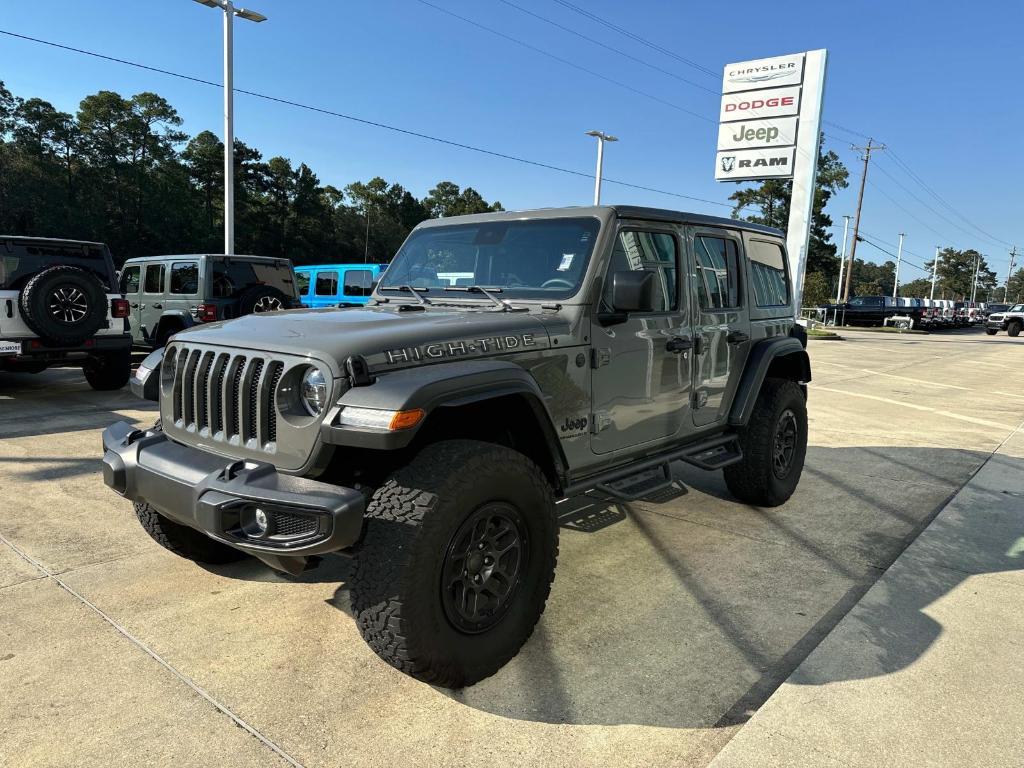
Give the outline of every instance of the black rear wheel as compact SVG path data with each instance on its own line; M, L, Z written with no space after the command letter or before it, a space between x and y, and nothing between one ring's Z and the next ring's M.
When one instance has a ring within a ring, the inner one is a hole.
M739 437L743 458L740 462L724 468L724 476L729 490L740 500L756 506L773 507L785 503L796 489L802 471L806 454L807 436L806 399L797 383L789 380L769 378L764 383L747 426L741 431Z
M496 672L515 655L529 637L544 608L554 574L559 542L552 490L542 471L524 455L502 446L467 440L454 440L428 445L405 467L394 473L375 493L366 511L367 529L357 553L351 601L363 638L380 657L405 673L430 683L455 688L472 684Z
M997 333L997 329L986 329L985 331L987 335L996 335Z

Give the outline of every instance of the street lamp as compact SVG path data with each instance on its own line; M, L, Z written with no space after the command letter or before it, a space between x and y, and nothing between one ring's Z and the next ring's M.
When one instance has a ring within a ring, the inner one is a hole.
M595 179L594 202L595 206L600 204L600 196L602 179L603 161L603 147L605 142L614 142L618 141L617 137L609 135L597 130L586 131L586 135L592 136L598 139L597 163Z
M222 9L224 16L224 145L225 150L224 167L224 247L226 256L234 253L234 215L233 118L233 20L234 16L254 22L262 22L266 20L265 16L253 10L235 7L230 0L193 0L208 7Z

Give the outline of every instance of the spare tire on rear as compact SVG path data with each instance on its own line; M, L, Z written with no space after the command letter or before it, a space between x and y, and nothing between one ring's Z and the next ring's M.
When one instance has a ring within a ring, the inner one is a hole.
M66 346L78 345L90 338L106 325L107 313L106 289L94 275L80 268L64 265L50 267L37 274L26 283L19 296L19 305L22 317L28 327L45 341L55 345Z
M239 300L238 312L240 316L255 313L260 313L285 309L289 307L288 299L283 292L269 285L254 285L243 292Z

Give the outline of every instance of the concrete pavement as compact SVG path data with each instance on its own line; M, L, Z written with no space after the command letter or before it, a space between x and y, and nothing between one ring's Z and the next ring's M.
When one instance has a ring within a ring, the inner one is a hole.
M746 507L730 499L720 476L679 465L675 491L627 506L587 497L561 505L562 551L551 600L536 632L516 659L493 677L458 693L427 687L382 664L364 645L348 613L347 561L338 557L298 579L282 578L253 561L204 569L165 552L147 538L126 504L103 487L99 474L99 430L117 418L152 421L153 409L123 393L92 393L75 371L50 371L37 377L0 375L0 553L0 761L15 765L281 765L462 765L483 760L519 765L706 765L879 578L893 560L1024 419L1024 397L992 397L993 381L1003 382L1024 363L1024 348L1014 339L966 334L862 338L810 347L815 374L810 403L811 447L802 483L790 503L773 511Z

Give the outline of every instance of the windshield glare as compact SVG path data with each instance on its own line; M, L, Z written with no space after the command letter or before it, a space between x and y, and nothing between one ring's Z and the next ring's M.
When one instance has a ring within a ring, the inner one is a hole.
M566 299L578 292L600 225L595 218L559 218L546 220L504 221L431 227L415 231L404 244L381 279L379 289L397 288L404 285L439 293L446 287L478 286L501 289L503 299L513 298L545 300ZM453 294L448 295L454 298L484 298L471 294Z

